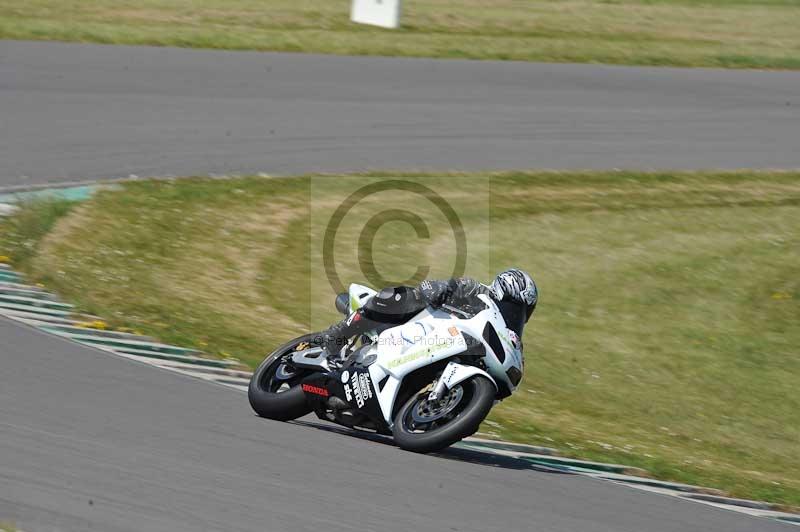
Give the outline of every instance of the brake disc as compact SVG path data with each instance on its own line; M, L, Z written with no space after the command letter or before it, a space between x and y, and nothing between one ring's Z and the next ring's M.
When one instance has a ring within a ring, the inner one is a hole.
M441 399L434 401L429 401L427 395L414 406L411 413L413 420L417 423L428 423L442 418L454 410L458 405L463 397L464 392L463 388L459 385L448 391Z

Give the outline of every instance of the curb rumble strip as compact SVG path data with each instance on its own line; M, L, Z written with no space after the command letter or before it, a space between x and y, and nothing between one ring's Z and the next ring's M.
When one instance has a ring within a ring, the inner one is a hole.
M160 343L149 336L106 330L102 318L73 312L74 306L62 302L54 295L37 286L26 284L22 276L0 262L0 315L72 341L99 349L115 355L192 377L212 382L241 391L247 391L250 372L241 370L238 361L203 358L200 352L192 349ZM528 462L532 469L547 470L581 475L622 484L630 487L738 512L761 518L768 518L800 526L800 515L779 511L776 506L768 503L724 497L718 490L646 478L646 471L622 465L586 461L560 457L555 449L469 437L455 446L460 449L508 457Z
M12 319L64 338L127 358L205 380L211 381L240 390L246 390L249 382L250 372L239 370L239 361L202 358L199 351L182 347L160 343L149 337L135 334L105 330L105 324L100 317L73 313L73 305L58 301L57 297L39 287L26 284L22 277L5 264L0 264L0 314Z

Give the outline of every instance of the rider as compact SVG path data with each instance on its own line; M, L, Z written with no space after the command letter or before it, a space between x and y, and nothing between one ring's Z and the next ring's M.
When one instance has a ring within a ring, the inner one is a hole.
M538 298L538 291L535 283L529 274L519 269L509 269L499 274L488 287L471 278L456 278L448 280L425 280L417 287L404 286L385 288L379 292L362 307L323 333L322 340L328 356L338 356L349 340L370 330L404 323L427 306L437 308L448 307L471 316L483 309L486 305L476 296L483 294L491 297L498 306L508 328L521 337L523 328L535 310Z

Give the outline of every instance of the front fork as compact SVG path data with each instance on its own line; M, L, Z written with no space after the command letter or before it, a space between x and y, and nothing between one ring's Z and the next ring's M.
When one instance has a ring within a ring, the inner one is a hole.
M451 361L447 365L428 396L428 401L438 401L444 395L447 390L451 389L458 384L470 378L475 375L482 375L488 379L497 387L495 380L485 371L477 367L464 365Z

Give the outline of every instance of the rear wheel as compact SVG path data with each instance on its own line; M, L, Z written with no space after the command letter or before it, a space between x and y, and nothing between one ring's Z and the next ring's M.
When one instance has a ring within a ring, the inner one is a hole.
M395 440L400 447L409 451L425 453L439 450L475 433L492 406L496 392L494 384L485 377L476 375L447 391L440 400L434 401L428 399L429 389L425 388L407 400L397 413L394 420L393 435Z
M309 370L303 370L293 367L290 360L293 352L307 348L304 344L308 344L319 335L312 333L295 339L281 346L271 353L259 366L252 375L248 390L249 401L254 411L262 417L284 421L295 419L303 416L311 412L311 408L307 403L304 393L299 382L309 374Z

